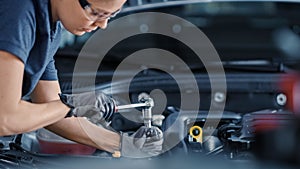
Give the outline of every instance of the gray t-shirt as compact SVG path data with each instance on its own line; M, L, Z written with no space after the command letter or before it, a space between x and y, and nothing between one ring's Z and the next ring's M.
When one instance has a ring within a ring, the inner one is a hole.
M50 0L0 0L0 50L10 52L22 60L25 65L23 84L22 96L29 96L39 80L58 80L57 73L54 62L54 57L53 57L59 46L61 34L61 26L60 22L52 23Z

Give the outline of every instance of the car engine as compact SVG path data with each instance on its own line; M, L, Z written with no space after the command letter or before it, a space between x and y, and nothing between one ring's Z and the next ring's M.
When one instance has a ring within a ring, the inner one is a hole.
M210 56L216 53L221 57L220 62L211 61L206 65L191 48L177 39L153 32L168 23L156 23L160 18L128 18L124 24L114 25L115 19L110 23L110 29L93 33L80 37L74 37L65 32L62 46L55 56L62 93L71 93L100 90L113 97L121 108L112 118L108 125L116 132L134 133L141 125L151 125L159 127L164 133L163 151L159 156L141 159L115 158L110 153L67 140L44 129L17 135L0 137L0 168L8 169L15 168L29 169L78 168L140 168L150 169L171 168L177 169L201 167L210 168L281 168L300 168L300 102L299 47L300 41L299 2L263 1L216 1L146 0L128 0L119 18L132 14L145 12L146 16L156 12L180 17L188 20L182 24L173 24L170 31L173 36L186 29L191 31L191 23L197 26L208 37L216 51L204 53ZM123 35L125 31L137 30L139 34L119 40L106 54L100 65L97 60L103 51L102 47L110 43L116 34ZM126 61L126 57L139 55L140 59L133 59L126 64L126 69L117 72L120 65ZM90 53L82 50L90 39L96 41ZM141 95L146 95L153 100L153 104L140 106L146 102L141 100ZM193 45L202 51L206 51L203 44L197 41ZM75 70L79 59L83 63L82 70L76 73ZM224 73L217 70L208 73L208 68L216 68L220 64ZM155 48L152 57L143 54ZM178 56L181 60L168 59L171 54ZM111 36L104 36L111 30L115 30ZM150 33L151 25L159 25ZM98 69L92 69L90 65L96 65ZM181 61L189 66L180 66ZM159 62L152 64L152 58ZM186 39L197 37L193 34ZM97 39L94 35L101 35Z

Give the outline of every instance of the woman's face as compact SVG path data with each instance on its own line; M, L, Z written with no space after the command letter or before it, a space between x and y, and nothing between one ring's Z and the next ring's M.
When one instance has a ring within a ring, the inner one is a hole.
M79 0L51 0L52 8L52 14L56 20L60 20L65 28L70 32L76 35L82 35L87 32L90 32L98 28L105 29L110 15L112 15L122 7L126 0L86 0L86 2L90 4L89 8L84 9L82 5L80 4Z

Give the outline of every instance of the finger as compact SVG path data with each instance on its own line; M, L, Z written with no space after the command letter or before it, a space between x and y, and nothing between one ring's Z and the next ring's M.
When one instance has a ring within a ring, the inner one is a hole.
M104 118L107 119L108 119L109 114L108 109L109 111L109 107L108 104L104 104L103 107L104 105Z
M114 107L113 103L109 102L108 105L107 118L107 120L110 120L112 118L114 111Z
M139 128L134 134L133 137L138 138L140 138L145 137L146 139L146 128L144 127Z
M147 152L161 152L162 151L162 147L144 147L143 146L142 151Z
M151 149L160 148L162 147L162 143L164 142L161 141L157 141L159 142L145 143L143 147Z
M163 135L154 135L156 136L148 137L147 138L147 142L152 142L156 141L163 140Z

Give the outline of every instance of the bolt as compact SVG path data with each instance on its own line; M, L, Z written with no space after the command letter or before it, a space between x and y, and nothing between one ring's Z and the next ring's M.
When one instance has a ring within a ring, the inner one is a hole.
M287 101L287 96L285 94L281 93L277 95L276 100L277 104L281 106L282 106L286 105Z
M214 95L214 101L218 103L221 103L225 101L226 97L225 98L225 93L221 92L216 92Z

